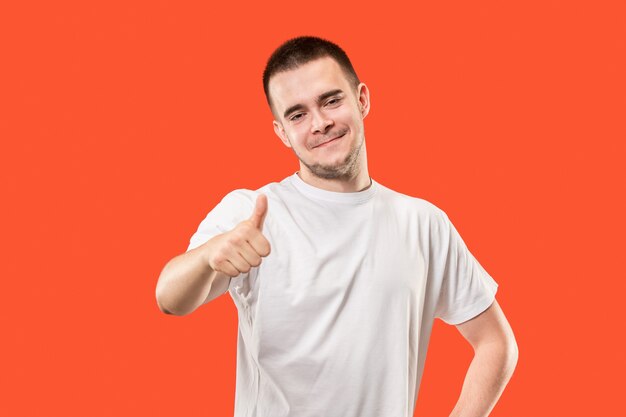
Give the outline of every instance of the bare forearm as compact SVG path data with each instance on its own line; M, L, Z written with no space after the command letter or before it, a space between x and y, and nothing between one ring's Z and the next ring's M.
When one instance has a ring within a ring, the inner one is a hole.
M208 264L202 247L198 247L174 258L167 263L160 274L156 289L157 302L162 311L171 314L184 315L193 311L203 303L210 291L212 282L215 277L215 273Z
M517 344L513 343L495 343L487 344L476 349L474 357L470 365L464 381L460 397L449 417L487 417L494 407L511 377L517 362L518 355Z

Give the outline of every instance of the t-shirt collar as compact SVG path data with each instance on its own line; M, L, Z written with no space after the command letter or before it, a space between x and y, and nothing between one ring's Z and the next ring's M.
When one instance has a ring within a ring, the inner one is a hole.
M372 199L378 188L378 183L370 177L371 185L367 188L361 191L355 192L338 192L325 190L306 183L296 172L289 177L291 182L296 189L308 197L313 199L322 200L340 203L355 204L360 204Z

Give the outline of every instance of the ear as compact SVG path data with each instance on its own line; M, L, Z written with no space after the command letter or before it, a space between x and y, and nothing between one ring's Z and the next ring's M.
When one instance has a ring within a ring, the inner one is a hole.
M357 96L359 107L361 114L362 118L365 118L369 112L370 108L370 96L368 87L364 83L360 83L357 90Z
M286 146L291 149L291 145L286 134L282 125L282 124L275 120L274 119L273 124L274 131L284 144Z

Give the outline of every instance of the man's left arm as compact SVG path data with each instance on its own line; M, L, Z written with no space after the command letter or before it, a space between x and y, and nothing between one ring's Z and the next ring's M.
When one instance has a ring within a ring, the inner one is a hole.
M483 417L488 416L498 400L511 377L518 360L518 350L516 341L512 330L498 303L495 300L489 308L477 316L456 326L460 333L472 346L474 350L474 357L468 369L462 388L459 400L451 413L449 417Z

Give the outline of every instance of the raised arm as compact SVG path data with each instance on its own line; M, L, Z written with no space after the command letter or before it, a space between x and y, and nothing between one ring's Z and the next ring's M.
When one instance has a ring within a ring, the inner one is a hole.
M174 258L167 263L160 274L156 288L157 305L165 314L184 315L191 313L201 305L224 293L227 289L230 278L246 272L261 263L262 257L268 256L271 250L269 242L262 234L263 223L267 212L268 203L266 195L260 194L251 217L241 222L232 230L215 236L200 246Z

